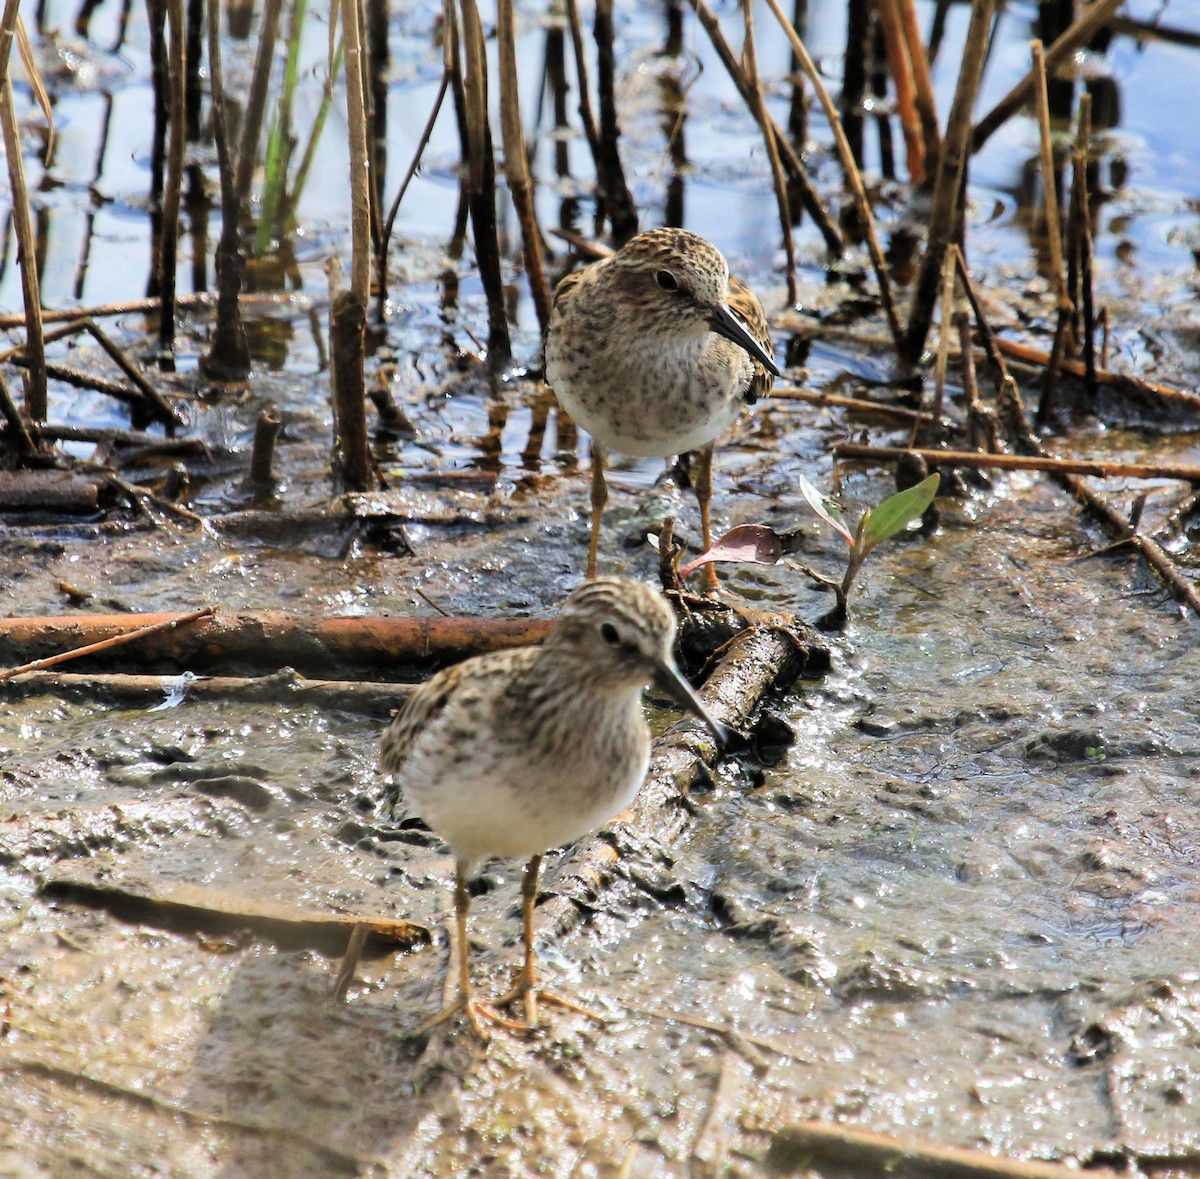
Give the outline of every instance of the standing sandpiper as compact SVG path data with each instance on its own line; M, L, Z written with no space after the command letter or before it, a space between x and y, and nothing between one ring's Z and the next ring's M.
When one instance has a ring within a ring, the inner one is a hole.
M676 619L663 597L645 585L618 577L588 581L566 600L557 623L541 647L489 653L443 670L415 691L383 734L380 766L400 787L409 805L450 845L456 860L457 1000L416 1029L421 1033L463 1011L476 1033L486 1040L481 1018L524 1031L537 1026L537 1005L533 921L542 853L594 830L625 808L641 786L648 764L650 739L641 704L641 691L651 680L704 720L720 742L726 735L676 668L672 654ZM474 998L470 986L466 925L469 906L468 881L482 862L492 856L527 857L522 884L525 961L512 990L490 1006ZM524 999L525 1023L505 1019L495 1009ZM592 1014L560 996L541 990L543 1000Z
M742 280L730 277L725 257L707 241L683 229L663 228L638 234L617 252L563 279L557 288L544 346L546 379L566 411L590 433L592 442L592 515L587 577L595 577L602 510L607 500L603 460L608 449L636 456L670 456L695 449L700 451L695 487L700 510L704 551L712 546L710 511L714 442L744 407L766 392L779 372L771 356L765 313L758 298ZM704 589L710 591L718 586L712 564L704 566Z

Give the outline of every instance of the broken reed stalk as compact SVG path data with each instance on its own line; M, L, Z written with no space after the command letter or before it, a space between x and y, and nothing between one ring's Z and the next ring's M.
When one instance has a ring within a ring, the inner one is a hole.
M349 160L351 209L350 213L352 249L350 275L350 294L361 304L364 325L370 278L371 240L371 191L369 133L366 105L365 49L362 38L358 0L345 0L340 6L342 22L347 118L347 143Z
M493 370L503 367L512 356L503 286L495 202L495 164L487 104L487 62L484 35L476 0L460 0L463 54L456 59L461 71L461 90L463 98L462 127L463 131L462 156L466 169L470 213L474 236L476 257L488 307L488 361Z
M1079 46L1089 41L1101 30L1109 24L1124 0L1094 0L1077 20L1059 36L1045 53L1045 70L1052 74L1071 57ZM972 154L978 152L990 136L1032 98L1037 82L1032 69L984 116L977 122L972 132L970 148Z
M935 178L925 253L914 290L908 325L900 347L900 356L911 365L918 362L923 352L940 286L942 265L948 245L960 235L962 223L960 201L968 152L971 110L981 77L990 36L991 19L995 0L974 0L959 74Z
M927 50L922 37L914 0L898 0L898 6L912 72L915 92L914 99L922 134L926 176L936 171L941 144L941 139L935 98Z
M365 492L374 485L374 466L369 447L366 406L365 339L371 260L371 193L364 53L358 0L346 0L340 6L343 40L347 111L347 143L350 171L352 257L349 290L340 290L336 269L329 273L332 299L329 324L334 437L332 467L335 482L340 492Z
M1042 454L1018 454L894 447L881 447L850 443L836 443L833 449L834 458L891 463L908 454L923 459L931 466L952 466L1019 471L1034 471L1059 475L1076 475L1116 479L1178 480L1200 485L1200 466L1183 464L1133 463L1098 460L1056 458Z
M833 257L840 258L844 252L844 244L841 233L825 208L810 179L802 159L774 120L770 119L771 130L781 162L804 210L809 213L825 242L827 249ZM718 19L705 0L688 0L728 73L748 107L752 110L754 104L753 91L740 62L724 36ZM793 47L793 53L803 66L803 60Z
M1091 114L1091 96L1085 93L1080 98L1077 135L1073 159L1073 180L1077 196L1076 239L1073 246L1078 262L1079 289L1082 318L1082 348L1085 371L1085 382L1088 396L1094 398L1098 391L1095 345L1096 323L1094 296L1093 263L1094 255L1088 182L1088 166L1090 154Z
M103 318L139 314L155 314L162 304L156 296L139 299L113 302L86 307L43 310L38 322L51 323L73 322L82 318ZM310 305L309 297L292 291L282 292L247 292L239 295L239 302L251 306L285 306L294 311ZM176 301L177 307L208 309L214 306L215 298L209 291L180 295ZM0 315L0 329L6 330L26 326L27 318L23 313Z
M924 181L926 174L923 139L915 101L915 87L912 64L902 20L899 0L878 0L884 42L895 94L895 104L905 142L907 170L912 184L918 186Z
M274 52L279 30L282 0L265 0L262 18L258 34L259 40L251 86L244 115L234 183L242 209L246 208L251 196L251 187L258 151L274 61Z
M272 469L274 449L282 424L282 414L274 404L268 404L261 409L257 418L252 450L248 481L253 485L264 487L271 485L275 482Z
M871 261L876 277L885 313L893 341L899 351L903 338L903 334L896 308L886 265L875 228L874 220L861 175L842 127L840 117L806 48L786 16L777 0L766 0L788 39L793 52L807 75L820 101L833 135L847 180L850 185L866 238Z
M186 419L174 409L113 341L92 319L86 318L67 325L65 329L51 333L46 339L55 338L81 330L91 335L127 378L140 392L144 401L143 410L148 416L158 419L166 428L168 435L173 435L176 428L186 426Z
M577 0L566 0L566 8L574 55L578 94L578 111L583 129L592 155L598 179L601 175L601 160L599 146L599 134L591 105L586 52Z
M944 260L941 279L939 336L935 372L934 401L930 412L932 429L936 438L943 433L943 420L945 400L945 389L950 351L951 334L954 316L955 268L953 260L948 253ZM915 423L910 441L914 443L920 431L920 423Z
M11 191L11 213L16 233L25 316L28 365L24 380L24 402L26 414L34 423L44 421L48 414L48 386L41 314L40 286L36 263L37 254L28 193L25 177L21 139L13 96L9 67L16 24L19 18L18 0L5 0L3 15L0 19L0 118Z
M391 236L399 209L408 188L415 176L431 136L451 81L452 69L450 58L450 38L446 35L443 39L444 64L439 88L408 169L399 187L383 224L379 246L376 254L377 320L382 323L388 295L388 261Z
M964 310L957 310L953 318L960 341L961 371L963 387L967 404L967 443L978 451L990 453L998 450L997 428L994 417L979 399L969 314Z
M744 22L743 64L752 95L751 111L762 133L771 167L773 185L786 255L786 272L788 306L795 305L798 299L796 271L796 256L787 188L776 137L769 118L758 69L755 42L752 3L743 3Z
M521 229L525 268L542 335L547 329L550 317L551 297L544 266L541 233L538 224L522 124L515 42L514 0L498 0L497 27L501 130L506 178Z
M871 51L874 7L870 0L847 0L847 17L846 49L843 58L843 81L841 94L843 129L853 159L860 168L864 159L864 115L868 65L872 56Z
M176 328L176 297L180 202L187 132L186 121L186 23L183 0L166 0L164 4L169 35L168 51L165 69L168 92L168 144L165 181L162 202L158 260L159 294L162 301L159 325L160 362L173 366L169 359L174 347Z
M234 167L229 148L229 130L226 116L220 52L220 18L222 9L219 0L208 0L206 7L213 135L217 154L222 226L215 254L215 269L218 288L215 325L211 348L201 359L202 372L216 380L243 381L250 373L250 354L241 314L239 299L244 263L240 243L241 204L234 181Z
M375 469L369 446L365 383L365 345L366 303L351 290L341 290L334 296L330 314L331 385L334 429L332 469L339 492L366 492L374 486ZM353 7L353 0L342 7Z
M1045 57L1042 41L1034 39L1030 44L1034 79L1035 110L1039 128L1040 158L1043 183L1043 198L1051 285L1060 308L1069 301L1067 297L1062 240L1062 230L1058 202L1058 189L1051 132Z
M596 0L594 19L594 36L597 52L597 90L599 105L599 116L597 149L599 154L597 170L606 214L611 226L614 245L620 247L638 232L638 218L636 206L628 187L618 148L620 132L615 95L615 70L613 0Z

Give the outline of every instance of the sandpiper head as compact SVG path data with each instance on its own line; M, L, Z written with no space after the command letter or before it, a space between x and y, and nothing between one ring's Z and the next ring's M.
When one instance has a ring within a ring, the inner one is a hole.
M721 742L728 736L724 727L710 716L706 708L676 666L672 650L676 629L674 613L663 597L649 586L626 578L607 577L590 580L574 591L564 604L558 622L544 644L548 651L567 654L584 662L593 685L618 691L644 687L651 680L685 709L700 717Z
M691 328L699 335L711 330L735 343L775 376L780 372L765 347L749 332L740 316L729 307L729 270L725 258L711 243L691 232L676 228L661 228L640 233L609 259L610 273L628 307L650 331L674 336Z

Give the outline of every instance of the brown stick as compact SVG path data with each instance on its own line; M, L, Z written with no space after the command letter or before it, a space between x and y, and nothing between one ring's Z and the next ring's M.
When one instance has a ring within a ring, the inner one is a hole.
M385 719L406 700L413 688L406 684L352 680L309 679L287 670L256 677L220 676L195 676L184 683L180 675L113 673L82 674L47 671L23 673L7 681L6 695L21 689L21 695L51 694L68 699L111 700L132 706L147 707L160 703L174 691L190 700L230 700L246 703L277 703L282 699L323 709L334 709Z
M926 175L923 140L916 108L913 70L898 0L880 0L879 7L884 43L895 92L896 108L905 142L907 167L912 185L921 185Z
M174 615L154 623L133 628L100 640L63 652L32 661L21 666L0 671L0 682L27 672L36 671L84 656L96 654L127 643L154 635L175 630L182 625L212 616L215 612L213 607L206 607L183 615Z
M335 296L330 318L331 366L334 414L333 470L341 491L366 492L373 487L374 466L370 451L367 425L364 363L366 314L366 301L351 290L343 290Z
M143 665L166 664L199 672L206 668L265 667L274 670L284 665L326 676L333 668L385 668L394 671L397 665L431 660L454 661L485 652L541 642L552 625L551 620L454 617L339 617L322 619L279 611L253 612L226 611L182 630L154 632L142 645ZM0 618L0 657L7 661L56 652L66 642L91 644L180 620L175 614L99 615Z
M941 141L935 97L926 47L922 38L914 0L899 0L899 9L913 74L916 108L923 136L925 169L927 175L935 171L940 153Z
M253 484L267 486L273 483L274 479L272 469L274 447L282 426L282 414L274 404L268 404L261 409L257 418L248 479Z
M1078 204L1077 230L1078 238L1073 247L1078 253L1080 299L1083 324L1082 345L1086 388L1089 396L1094 399L1098 391L1095 345L1096 324L1094 294L1093 260L1094 256L1091 226L1090 201L1087 178L1090 149L1091 125L1091 95L1086 93L1080 97L1077 138L1073 158L1073 177Z
M1138 377L1097 368L1094 376L1098 384L1136 391L1200 411L1200 394L1180 390ZM997 349L1008 358L1040 367L1048 365L1051 361L1051 354L1002 337L996 337ZM1060 366L1063 371L1082 378L1087 374L1083 362L1063 359Z
M908 455L920 457L931 465L941 465L1010 470L1029 470L1050 473L1084 475L1103 478L1174 479L1200 484L1200 466L1168 464L1129 463L1056 458L1038 455L993 454L970 451L947 451L870 446L853 443L838 443L833 449L834 457L891 462Z
M777 140L772 128L758 70L753 18L753 4L747 3L742 6L744 17L743 65L751 93L751 112L762 133L771 167L773 185L786 256L786 276L788 305L794 305L798 298L796 271L796 256L787 188Z
M1032 69L1036 112L1039 127L1040 157L1043 185L1044 214L1046 221L1051 282L1059 307L1068 302L1063 255L1061 224L1059 212L1049 109L1045 52L1041 40L1031 41Z
M841 395L816 392L798 388L786 387L773 389L767 394L771 399L799 401L824 406L848 409L849 411L895 418L903 421L918 422L930 420L931 414L897 405Z
M153 314L161 310L161 301L157 296L140 299L107 303L85 308L48 309L43 311L41 319L45 323L65 323L84 318L104 318L137 314ZM285 306L298 311L315 305L317 301L300 293L289 291L285 292L243 292L238 295L239 304L252 307L267 306ZM176 307L192 309L199 308L209 310L216 305L216 297L208 292L196 292L177 296ZM0 315L0 329L25 327L27 320L24 314Z
M850 1172L859 1179L871 1176L920 1176L924 1179L1072 1179L1081 1173L1076 1168L1038 1161L1002 1158L976 1151L912 1139L904 1140L847 1126L830 1126L801 1121L776 1133L764 1164L766 1174L778 1176L806 1173L815 1168L840 1173ZM1112 1170L1086 1171L1099 1179L1118 1179Z
M1045 69L1052 74L1082 45L1108 24L1124 0L1095 0L1074 23L1060 35L1045 53ZM992 109L976 123L971 135L970 150L975 154L996 130L1021 109L1034 95L1036 77L1032 69Z
M541 233L538 224L522 124L515 43L514 0L499 0L497 8L497 29L501 127L505 170L511 195L521 229L525 267L541 332L545 333L550 318L551 297L543 261Z
M855 200L856 207L866 238L869 254L891 334L897 348L901 345L903 335L883 254L878 240L871 208L860 173L837 110L805 46L777 0L768 0L768 4L788 39L793 53L808 77L821 104L834 137L841 163Z
M16 437L16 448L19 453L29 455L36 453L37 446L27 428L24 420L13 399L7 383L0 372L0 410L8 423L9 431Z

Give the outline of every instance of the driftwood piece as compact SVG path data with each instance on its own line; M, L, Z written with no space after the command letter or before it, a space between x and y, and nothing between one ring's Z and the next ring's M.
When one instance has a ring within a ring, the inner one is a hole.
M256 667L274 670L286 665L305 673L323 675L339 668L394 667L433 659L453 661L484 652L538 642L548 633L553 620L434 617L340 617L321 619L281 611L251 612L227 611L195 623L184 630L151 635L139 643L139 660L144 669L165 665L173 669L197 672L212 667L226 671ZM0 664L12 664L56 654L64 649L106 640L143 628L180 619L174 614L100 615L0 618ZM89 657L89 666L98 666L96 659Z
M648 778L631 807L564 861L555 879L547 884L556 894L542 906L538 925L560 937L570 931L614 878L621 844L643 845L650 842L669 846L680 837L691 821L690 790L719 761L719 752L710 733L697 721L689 719L676 723L654 742ZM747 628L730 640L700 693L711 715L734 730L744 729L765 693L789 686L802 673L828 670L829 651L811 631L794 627L791 619L780 619L777 627L764 617L764 624Z
M918 1140L896 1138L843 1125L831 1126L802 1121L777 1132L763 1165L768 1176L805 1175L816 1169L823 1174L848 1175L861 1179L878 1176L882 1179L1069 1179L1083 1174L1098 1179L1115 1179L1115 1172L1107 1169L1080 1171L1074 1167L1038 1161L1002 1158L974 1150L944 1146Z
M427 944L432 940L428 927L399 918L372 917L314 910L198 885L153 879L133 874L110 875L103 864L93 859L58 863L47 872L41 884L41 893L107 909L116 916L171 928L198 928L206 931L249 929L281 945L314 947L333 953L344 953L356 927L365 923L371 939L388 946Z

